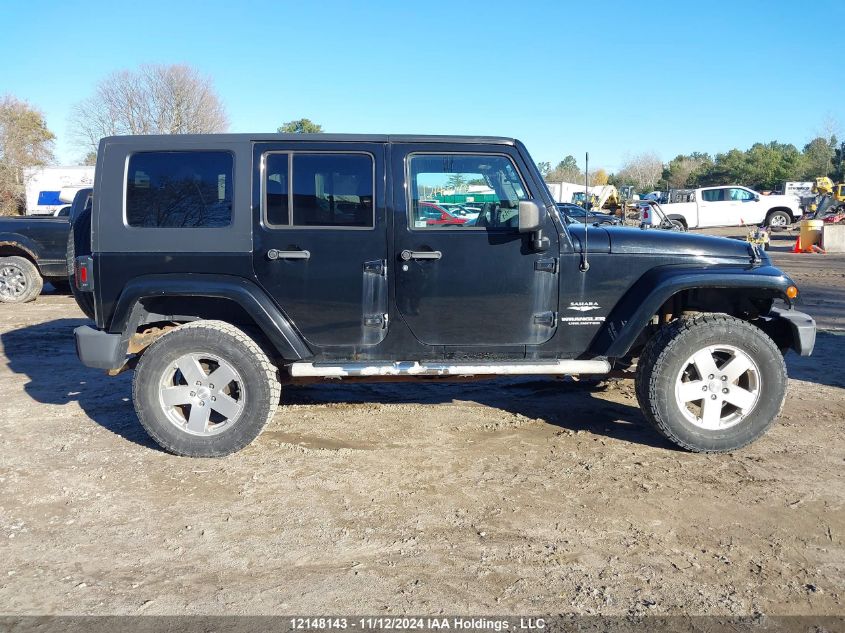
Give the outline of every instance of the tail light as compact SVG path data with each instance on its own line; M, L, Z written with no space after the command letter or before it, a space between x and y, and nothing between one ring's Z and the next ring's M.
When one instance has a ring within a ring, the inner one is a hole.
M75 281L77 289L81 291L93 291L93 261L91 256L82 256L76 258L75 265Z
M649 211L646 209L644 209L642 214L643 220L648 220L649 218Z

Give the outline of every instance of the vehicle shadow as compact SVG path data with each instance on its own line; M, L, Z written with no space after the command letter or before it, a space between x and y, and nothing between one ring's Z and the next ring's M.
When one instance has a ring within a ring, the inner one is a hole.
M818 331L813 354L809 357L801 357L794 353L789 353L786 357L787 369L790 378L835 387L845 388L845 366L842 359L845 358L845 332Z
M304 386L285 386L282 404L303 404L345 402L362 402L438 404L466 400L533 418L540 418L560 428L576 431L583 430L636 443L672 448L645 423L639 410L634 406L598 399L592 394L600 388L573 381L530 377L509 377L475 382L377 383L322 383ZM89 322L85 319L63 318L0 333L0 339L10 370L25 377L23 388L28 395L39 403L62 406L75 401L93 422L131 442L150 448L158 448L141 427L131 401L131 373L109 378L104 372L83 367L76 357L72 332L75 327Z
M73 335L73 328L91 322L80 318L62 318L0 333L0 341L10 370L25 377L24 391L39 403L62 406L76 401L89 418L104 428L136 444L152 448L158 448L138 423L131 400L131 374L127 373L114 377L107 376L104 372L83 367L76 357Z
M675 448L648 425L630 395L632 384L626 381L611 382L609 389L619 391L621 402L597 396L606 387L564 379L529 377L505 377L471 382L327 383L285 386L282 404L351 403L443 404L458 401L468 401L532 418L539 418L562 429L583 431L624 441L662 448ZM37 402L61 406L75 401L92 421L129 441L148 448L158 448L140 426L131 401L131 373L110 378L101 371L84 368L76 357L72 333L74 327L87 323L85 319L64 318L3 332L0 338L9 368L26 379L23 385L25 392ZM787 362L791 378L845 388L845 377L841 370L841 359L845 354L845 333L819 332L815 354L810 359L788 354Z
M468 401L534 419L541 419L547 423L571 431L587 431L597 435L649 446L672 449L676 448L650 427L633 400L624 403L597 397L602 390L632 393L633 383L625 381L612 381L608 383L580 382L569 379L546 377L503 377L469 382L454 382L442 381L374 383L358 382L285 386L282 404L367 403L394 404L446 404L458 401Z

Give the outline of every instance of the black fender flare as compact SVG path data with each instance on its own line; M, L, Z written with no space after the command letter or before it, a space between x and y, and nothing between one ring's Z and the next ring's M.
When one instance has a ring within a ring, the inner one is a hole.
M132 280L126 285L117 302L109 328L109 332L122 334L122 343L128 345L129 338L147 321L148 313L142 301L147 298L176 296L221 298L233 301L246 311L285 360L300 360L314 355L287 318L264 291L256 284L244 278L226 275L180 274L142 275Z
M750 289L769 291L774 297L781 297L791 304L784 291L793 283L783 272L772 266L753 267L737 265L733 266L715 266L708 268L685 266L666 266L653 269L644 274L623 296L606 318L603 325L591 343L590 355L617 358L623 357L629 352L639 335L664 303L680 291L699 288Z
M20 251L35 263L39 268L40 247L33 241L24 235L8 232L4 232L0 234L0 247L9 247L14 248Z

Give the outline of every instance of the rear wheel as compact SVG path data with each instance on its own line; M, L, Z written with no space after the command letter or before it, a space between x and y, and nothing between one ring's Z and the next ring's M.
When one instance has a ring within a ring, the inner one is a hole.
M37 267L28 259L18 256L0 257L0 302L9 303L24 303L34 300L41 292L43 285L43 280Z
M772 339L753 325L728 315L706 314L680 319L666 326L649 341L638 365L636 380L636 393L645 417L669 440L686 449L697 452L725 452L738 449L763 435L779 414L785 398L787 379L783 357Z
M767 217L766 224L769 228L777 230L785 229L792 224L792 218L786 211L772 211Z
M140 422L152 438L167 451L180 455L199 457L219 457L238 451L254 440L272 417L279 402L280 388L276 368L255 341L238 328L220 321L198 321L181 326L163 335L145 351L136 369L133 384L133 399Z

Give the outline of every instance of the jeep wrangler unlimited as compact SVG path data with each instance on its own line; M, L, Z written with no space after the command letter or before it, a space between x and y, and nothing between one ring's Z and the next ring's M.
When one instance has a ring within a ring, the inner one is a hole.
M644 417L672 442L692 451L718 452L734 450L761 436L779 415L788 381L783 356L789 348L808 356L815 341L815 321L792 308L798 290L754 245L723 238L564 222L524 145L510 138L426 136L258 134L112 137L100 142L90 223L74 222L76 288L97 325L75 329L78 356L85 365L114 373L134 367L133 400L141 425L166 450L186 456L223 456L254 441L276 411L282 382L321 379L419 379L516 374L555 375L603 375L615 370L631 371Z

